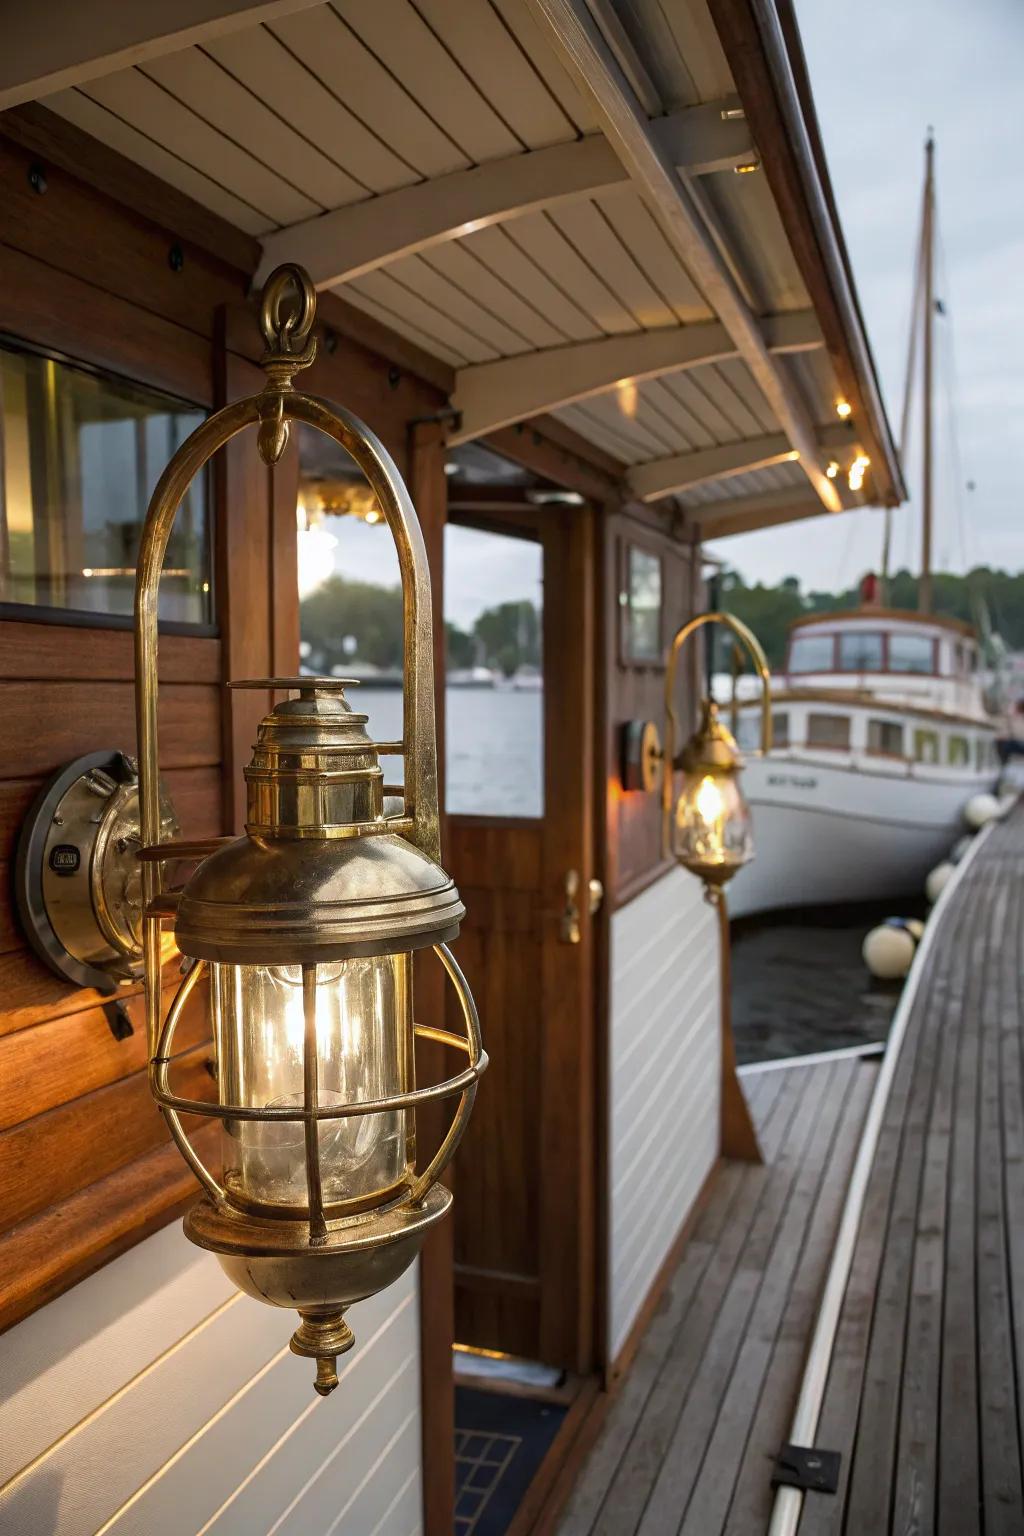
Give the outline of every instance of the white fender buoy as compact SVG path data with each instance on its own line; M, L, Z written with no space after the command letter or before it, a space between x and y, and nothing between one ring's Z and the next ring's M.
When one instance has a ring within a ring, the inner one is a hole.
M867 933L862 946L862 956L868 969L875 978L886 980L895 980L904 978L910 970L917 944L917 936L911 930L910 924L898 919L892 919Z
M973 838L969 835L965 835L958 840L954 845L949 855L950 861L954 864L958 864L966 855L972 844Z
M903 924L907 931L912 935L916 942L920 942L925 930L925 922L919 919L906 919Z
M955 865L948 861L944 861L934 867L927 877L925 887L927 899L934 904L938 899L955 870Z
M964 819L968 826L974 830L979 830L991 821L998 818L1000 814L1000 806L998 801L992 794L982 793L971 798L966 805L964 812Z

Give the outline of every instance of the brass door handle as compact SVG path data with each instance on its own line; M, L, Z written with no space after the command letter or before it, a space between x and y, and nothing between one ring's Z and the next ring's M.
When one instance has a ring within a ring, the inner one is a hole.
M560 920L560 938L564 944L578 945L581 941L580 911L577 899L579 888L579 872L572 869L567 872L564 885L565 895L565 903Z
M595 915L600 909L604 898L604 889L602 881L593 876L588 882L589 910L591 916Z

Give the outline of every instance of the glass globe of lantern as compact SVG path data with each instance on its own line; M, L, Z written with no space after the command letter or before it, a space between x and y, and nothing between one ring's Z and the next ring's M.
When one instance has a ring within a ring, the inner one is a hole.
M677 757L675 767L682 772L682 781L672 814L672 851L678 862L711 885L722 886L754 856L751 815L739 783L741 763L735 740L721 721L714 701L704 700L700 727Z

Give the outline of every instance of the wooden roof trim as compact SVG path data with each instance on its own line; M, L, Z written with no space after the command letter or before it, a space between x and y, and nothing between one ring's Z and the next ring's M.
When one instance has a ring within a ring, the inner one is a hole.
M598 133L434 177L304 219L263 237L263 254L253 282L257 288L281 260L302 263L319 289L353 280L397 260L524 215L590 197L627 183L629 177L605 135ZM746 122L723 115L739 101L731 97L684 109L657 119L650 128L671 158L688 176L700 175L744 163L754 154Z
M583 0L529 0L529 8L596 108L601 123L635 185L656 214L675 251L729 333L758 386L800 457L801 467L826 511L839 509L837 490L819 463L809 412L794 384L769 351L753 315L691 195L651 132L647 115Z
M789 626L789 630L824 622L846 621L852 618L904 622L939 626L954 631L970 638L977 638L974 626L967 622L943 615L927 614L914 610L904 610L872 605L864 605L858 609L836 610L805 615L792 621Z
M724 325L715 320L560 345L460 368L456 374L453 403L463 419L450 440L455 443L472 440L508 424L569 405L609 391L625 380L635 383L739 357L739 350ZM821 334L812 311L795 311L757 321L767 348L773 353L813 350L822 345Z
M49 0L44 26L30 20L26 12L20 24L8 16L0 62L0 111L232 32L308 8L320 0L148 0L143 4L114 0Z
M0 113L0 135L59 168L167 231L173 237L199 247L245 277L253 271L259 258L260 242L122 154L104 144L38 103L32 103Z
M795 460L796 455L784 433L763 435L636 464L626 474L631 493L645 503L682 492L696 485L729 478L772 465ZM842 423L818 430L818 442L822 452L851 445L851 436Z
M814 111L807 71L790 0L715 0L710 10L762 159L762 164L803 279L819 317L840 387L854 409L854 419L866 440L879 499L893 505L907 497L896 447L883 403L834 200Z

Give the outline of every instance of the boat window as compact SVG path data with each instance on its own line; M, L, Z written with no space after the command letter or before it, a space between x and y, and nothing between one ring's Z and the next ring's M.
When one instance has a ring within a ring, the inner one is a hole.
M893 672L914 673L932 673L934 669L934 650L932 638L920 635L891 633L889 637L889 670Z
M817 672L832 671L834 664L834 636L830 634L799 635L791 641L789 657L788 672Z
M977 770L981 771L990 765L991 759L990 743L985 737L978 737L975 741L975 765Z
M916 761L927 764L937 764L939 759L939 741L938 734L935 730L918 728L914 732L914 757Z
M896 722L877 719L869 719L867 749L870 754L897 757L902 757L904 753L904 730L902 725Z
M760 749L761 712L748 710L739 715L736 736L737 743L742 750L750 752ZM772 726L773 748L784 748L789 746L789 718L786 712L772 712Z
M43 356L4 347L0 356L0 604L29 605L40 618L42 610L60 610L52 616L60 622L67 611L87 615L93 621L133 613L136 554L149 498L166 461L204 418L204 412L151 390ZM176 515L160 583L159 612L161 619L194 626L213 622L211 539L206 474L200 474L192 483Z
M855 631L839 634L839 669L845 671L868 672L880 672L883 667L883 638L880 633Z
M812 747L824 747L836 749L850 749L850 717L836 714L809 713L807 724L807 746Z
M967 737L962 735L952 735L948 738L947 749L947 759L950 766L966 766L970 760L969 742Z

